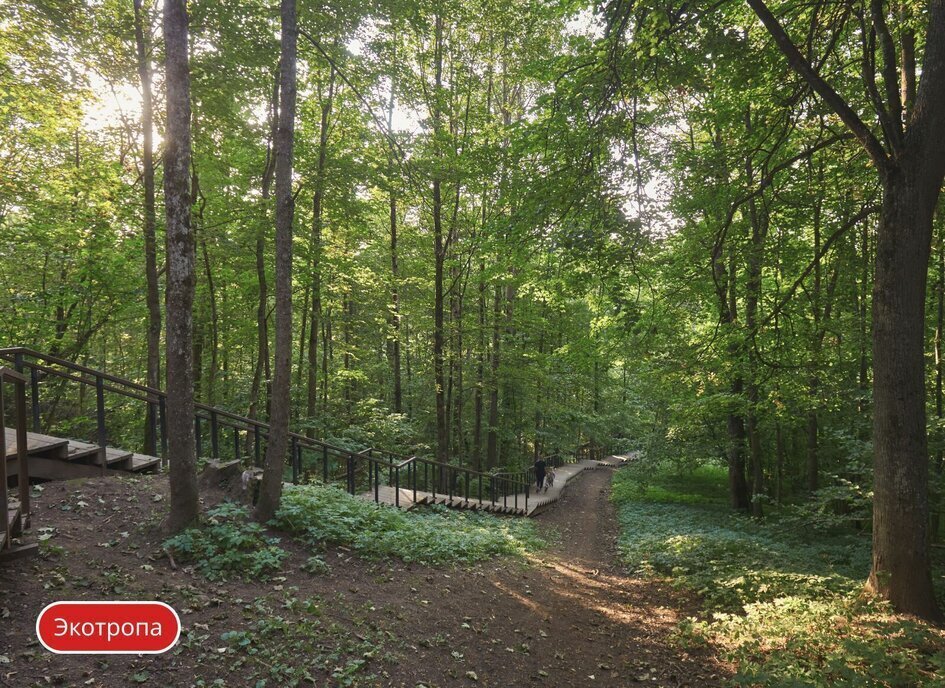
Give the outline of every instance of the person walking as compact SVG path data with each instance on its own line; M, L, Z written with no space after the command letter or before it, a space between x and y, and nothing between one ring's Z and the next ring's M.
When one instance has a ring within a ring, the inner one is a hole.
M539 456L535 461L533 466L534 468L537 487L538 492L542 489L544 482L546 471L546 462Z

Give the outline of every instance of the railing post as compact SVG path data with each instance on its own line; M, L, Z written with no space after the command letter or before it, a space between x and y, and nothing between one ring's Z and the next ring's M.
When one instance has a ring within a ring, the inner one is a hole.
M373 463L374 475L374 494L375 502L379 502L379 464L375 462L368 463L369 469Z
M292 473L292 483L297 485L299 481L300 463L300 450L297 438L293 436L291 439L291 451Z
M99 448L99 452L102 474L105 474L107 467L106 451L107 437L105 422L104 381L100 375L96 375L95 382L96 382L97 436Z
M195 448L196 456L199 460L202 454L201 417L195 414L194 418Z
M17 477L19 493L21 520L24 527L28 527L30 511L30 495L28 462L27 455L26 405L25 382L16 380L15 389L15 395L17 453L18 473ZM6 463L6 454L4 450L2 460ZM3 504L4 510L7 505Z
M256 467L261 467L262 462L261 457L261 433L259 425L254 425L254 441L255 463Z
M218 417L216 409L210 411L211 433L211 444L212 458L216 459L220 459L219 442L219 438Z
M4 536L3 549L10 548L12 534L9 520L8 507L7 453L6 434L4 431L0 437L0 448L2 448L2 466L0 466L0 526L3 530ZM5 382L4 377L0 374L0 419L5 419L5 399L4 392Z
M399 501L400 479L400 468L401 467L397 466L392 468L394 475L395 503L395 507L399 507ZM409 466L408 469L409 472Z
M146 423L145 436L145 441L144 452L150 456L157 456L158 426L157 410L153 401L147 400L146 404L145 425Z
M240 445L239 430L236 426L233 429L234 453L234 460L239 461L240 459Z
M39 399L39 382L37 369L31 367L30 372L31 406L32 418L33 432L37 433L41 433L41 422L40 415L41 409Z
M528 513L528 503L530 491L530 483L526 483L525 490L525 510L526 516Z
M162 395L159 398L159 422L161 442L161 453L162 465L166 466L168 459L167 455L168 451L167 423L166 420L166 397Z

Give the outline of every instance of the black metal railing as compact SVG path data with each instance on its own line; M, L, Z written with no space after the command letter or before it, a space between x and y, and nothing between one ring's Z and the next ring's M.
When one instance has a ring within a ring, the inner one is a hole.
M321 441L296 432L290 432L286 480L297 483L317 478L326 483L343 483L350 494L372 493L375 500L380 501L380 488L384 485L396 488L395 499L399 503L400 488L437 495L518 507L520 502L526 511L530 484L523 474L507 475L486 473L417 456L407 456L379 448L371 448L357 452ZM55 380L95 389L95 440L98 444L105 470L105 450L110 438L107 426L106 394L144 404L144 413L139 415L151 430L145 433L145 453L161 458L163 467L167 461L166 392L24 347L0 349L0 361L9 361L20 374L28 377L33 432L43 432L43 410L42 387ZM264 448L269 440L269 424L198 402L195 406L195 439L197 455L203 457L207 448L214 459L232 459L261 466ZM55 398L57 403L62 394L61 389Z
M7 550L11 549L15 526L28 527L30 516L29 474L27 460L27 424L25 387L27 382L26 376L7 367L0 367L0 424L5 427L0 437L0 488L0 527L5 536L1 548ZM15 429L18 497L19 503L19 523L11 522L10 515L16 511L12 509L8 491L7 446L5 429L7 416L6 399L7 384L12 384L14 389L13 425Z

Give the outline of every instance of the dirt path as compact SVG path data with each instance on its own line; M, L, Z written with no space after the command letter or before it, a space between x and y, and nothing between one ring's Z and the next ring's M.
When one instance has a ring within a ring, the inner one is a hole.
M463 610L481 606L483 593L490 596L486 618L470 610L465 617L477 634L471 638L455 633L456 623L433 621L434 628L463 659L463 665L475 671L479 686L604 686L623 687L642 684L661 687L718 686L727 671L707 651L685 652L669 640L677 622L693 612L692 603L660 583L624 576L614 562L618 523L609 496L611 469L589 470L570 483L561 499L536 518L547 531L557 533L560 541L550 550L532 558L532 567L519 569L497 568L485 575L486 580L477 584L478 591L462 588L438 605L437 612L446 607L446 619L459 620ZM436 652L420 651L417 665L405 670L404 685L474 685L459 672L454 681L443 681L430 670L444 661Z
M705 648L686 653L670 640L678 620L692 613L692 605L679 592L657 582L625 577L614 561L617 519L608 498L611 469L588 470L570 483L560 500L535 519L539 526L558 539L552 548L532 556L529 562L507 558L464 568L442 568L362 559L343 547L324 552L331 570L314 576L303 568L312 552L287 537L281 542L289 554L275 580L210 582L188 567L171 567L153 534L167 491L164 477L128 480L104 479L47 484L34 503L36 522L53 535L45 555L0 565L0 687L49 686L213 686L223 688L300 685L411 688L654 686L666 688L716 686L727 673ZM34 628L37 613L50 601L74 599L160 599L178 609L185 630L178 648L159 657L52 655L37 645ZM248 645L234 642L245 635Z

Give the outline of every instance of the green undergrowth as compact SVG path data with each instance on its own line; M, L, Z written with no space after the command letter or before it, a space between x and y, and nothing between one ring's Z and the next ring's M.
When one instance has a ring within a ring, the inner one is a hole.
M861 593L870 560L869 537L852 532L827 534L796 526L796 521L774 517L761 522L730 512L725 501L727 486L724 469L705 465L686 475L653 465L627 468L615 474L612 495L621 522L620 551L627 566L635 572L669 577L677 586L699 593L706 611L704 620L689 619L679 625L680 642L697 644L711 642L738 668L733 681L738 685L851 687L868 686L945 686L945 635L940 630L890 613L886 605L864 599Z
M188 529L164 542L165 548L185 563L192 563L198 571L210 580L223 580L231 578L260 579L279 571L286 552L278 546L279 539L267 535L263 526L251 520L245 508L230 502L224 502L210 509L205 520L200 526Z
M274 526L298 537L317 549L333 545L349 546L362 555L370 558L397 557L405 561L436 565L456 563L471 563L501 555L520 555L543 546L533 523L525 519L502 518L487 514L432 507L406 512L353 497L338 487L313 485L286 486L281 506L273 522Z

